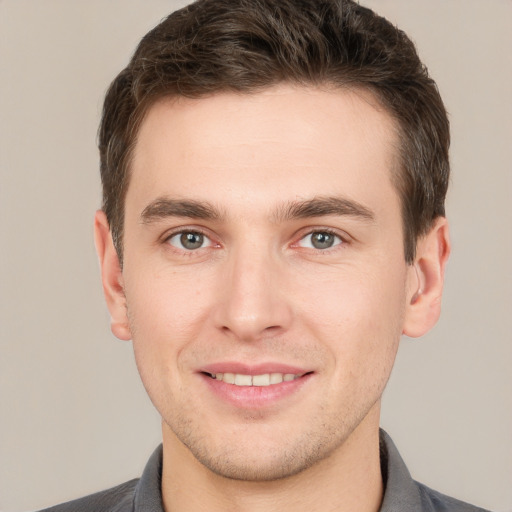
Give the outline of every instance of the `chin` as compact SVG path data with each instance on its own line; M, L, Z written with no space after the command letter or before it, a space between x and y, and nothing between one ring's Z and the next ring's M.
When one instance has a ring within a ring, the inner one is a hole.
M224 478L232 480L252 482L264 482L280 480L293 476L307 469L317 462L316 458L309 458L302 455L296 456L289 453L274 453L271 457L259 458L253 457L252 461L242 460L240 456L235 457L227 455L221 456L215 458L207 457L203 457L194 454L197 460L205 467L215 474Z
M205 435L199 436L192 434L190 430L185 433L175 431L175 435L201 465L215 474L227 479L251 482L266 482L284 479L298 474L332 455L343 442L345 437L342 432L330 432L327 436L325 431L320 430L301 433L288 425L287 432L276 432L272 429L265 428L261 431L231 433L214 439Z

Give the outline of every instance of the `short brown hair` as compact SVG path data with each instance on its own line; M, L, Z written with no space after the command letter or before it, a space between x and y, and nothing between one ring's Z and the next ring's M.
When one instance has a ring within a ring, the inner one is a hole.
M130 161L139 128L145 114L155 101L165 96L181 96L195 98L227 91L250 93L284 82L307 86L324 84L336 87L363 88L371 91L398 123L400 144L398 153L400 166L392 176L400 197L404 230L404 251L406 262L413 262L417 238L427 233L436 217L444 216L444 203L449 177L449 124L444 106L435 83L420 60L412 42L403 32L372 11L350 0L199 0L171 14L142 39L127 67L114 79L106 95L99 135L104 210L108 219L115 246L121 261L125 198L130 178Z

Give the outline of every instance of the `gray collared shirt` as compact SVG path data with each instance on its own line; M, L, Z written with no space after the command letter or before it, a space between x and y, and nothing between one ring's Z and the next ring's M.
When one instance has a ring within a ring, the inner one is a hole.
M485 510L463 502L437 492L413 480L392 439L381 429L380 437L381 467L385 490L380 512L486 512ZM132 480L114 488L84 498L46 509L40 512L163 512L161 489L162 457L162 446L160 445L151 456L140 479Z

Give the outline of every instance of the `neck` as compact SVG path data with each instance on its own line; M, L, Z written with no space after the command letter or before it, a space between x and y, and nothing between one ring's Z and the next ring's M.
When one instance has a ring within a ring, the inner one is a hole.
M188 449L179 441L165 424L163 428L164 450L162 482L162 492L164 508L167 512L192 512L208 510L212 512L227 512L243 510L247 512L309 512L313 510L348 512L355 510L362 512L378 512L382 500L383 488L380 464L378 425L379 413L379 403L374 408L345 441L327 458L293 476L273 481L243 481L229 479L214 473L197 461Z

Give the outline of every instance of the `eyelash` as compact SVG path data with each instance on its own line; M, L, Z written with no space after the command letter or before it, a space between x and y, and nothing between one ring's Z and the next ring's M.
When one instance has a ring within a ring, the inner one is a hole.
M175 250L186 253L193 253L202 249L207 248L213 246L219 246L219 244L213 241L213 237L203 230L199 228L193 227L195 228L181 228L171 232L165 235L163 239L163 243L166 244ZM185 234L201 235L211 243L205 247L201 247L194 250L192 249L180 248L172 245L170 241L175 237Z
M310 228L307 232L303 233L297 241L292 244L293 247L298 247L302 249L310 251L314 251L319 254L328 254L334 251L341 249L341 246L346 246L349 242L347 236L340 233L330 228L316 228ZM339 243L337 243L331 247L326 248L322 249L303 247L299 245L301 241L316 233L326 234L338 239L339 239Z

